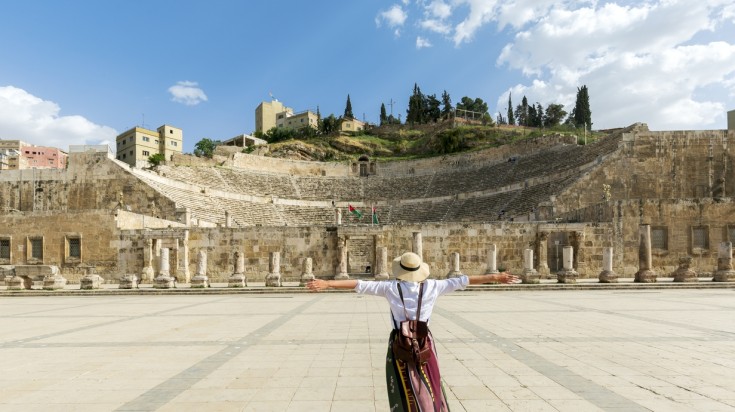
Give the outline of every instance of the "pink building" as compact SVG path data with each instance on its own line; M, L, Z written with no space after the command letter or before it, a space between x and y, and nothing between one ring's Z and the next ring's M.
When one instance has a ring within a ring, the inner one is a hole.
M34 168L43 169L48 169L52 168L63 169L66 167L68 154L57 148L28 145L20 146L19 154L17 156L17 169L30 169Z

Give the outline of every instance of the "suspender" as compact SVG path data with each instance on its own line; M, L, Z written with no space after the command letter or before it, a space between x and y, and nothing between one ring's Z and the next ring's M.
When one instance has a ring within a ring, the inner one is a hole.
M420 317L422 301L423 294L424 282L421 282L420 284L418 300L418 304L416 316L416 321L420 321ZM404 313L406 320L410 320L408 316L407 310L405 306L404 298L402 292L401 283L397 281L397 285L400 298L403 305ZM393 319L395 329L398 329L397 325L395 325L395 319Z

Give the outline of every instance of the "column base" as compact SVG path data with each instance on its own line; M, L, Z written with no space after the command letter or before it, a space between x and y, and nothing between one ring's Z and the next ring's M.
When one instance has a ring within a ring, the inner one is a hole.
M731 270L726 270L724 271L717 271L713 277L713 281L718 282L726 282L735 281L735 271Z
M100 289L102 284L104 280L101 276L94 274L90 275L85 275L80 281L80 289L85 290Z
M526 270L522 273L521 277L522 283L527 284L536 284L540 283L540 277L537 271L533 269L529 269L531 270Z
M137 276L134 274L128 274L130 275L125 275L120 279L119 284L119 289L130 289L137 288L139 284L139 280Z
M557 273L557 283L564 283L568 284L572 283L576 283L577 278L579 277L579 273L572 269L566 269Z
M247 280L244 274L240 273L235 273L228 278L228 287L233 288L246 287L247 285Z
M265 286L268 287L282 287L280 274L274 273L270 273L266 276L265 281Z
M208 276L204 275L195 275L191 280L191 288L204 288L209 286L209 281Z
M602 283L618 283L618 276L614 271L610 271L604 270L598 275L599 282Z
M657 276L655 272L651 270L639 270L635 275L634 282L639 283L657 283Z

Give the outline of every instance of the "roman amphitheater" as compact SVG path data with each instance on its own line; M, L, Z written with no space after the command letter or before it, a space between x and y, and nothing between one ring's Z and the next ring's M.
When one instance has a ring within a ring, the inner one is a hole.
M651 270L658 276L670 276L688 256L691 267L701 278L717 272L720 244L735 239L735 204L729 194L735 193L735 129L697 131L650 131L644 123L616 130L591 144L578 145L576 137L554 134L482 151L427 159L385 162L362 156L349 162L329 163L285 160L241 153L239 149L220 147L212 160L183 155L151 170L135 168L114 159L106 147L72 147L67 170L17 170L0 172L0 229L2 277L10 277L14 271L51 267L71 283L79 282L86 274L95 273L111 284L134 275L149 285L162 270L183 283L189 283L197 275L206 275L211 282L225 282L238 273L244 282L263 282L275 271L282 281L298 281L304 274L307 260L315 277L373 277L380 274L382 260L419 246L435 277L442 278L458 269L467 274L486 273L490 250L495 250L496 267L520 274L529 268L523 251L532 250L532 266L541 278L555 278L562 267L564 247L573 249L573 267L581 278L598 278L606 255L617 275L630 278L640 269L640 228L649 230ZM360 220L347 211L349 204L364 212ZM380 223L372 223L370 209L375 206Z

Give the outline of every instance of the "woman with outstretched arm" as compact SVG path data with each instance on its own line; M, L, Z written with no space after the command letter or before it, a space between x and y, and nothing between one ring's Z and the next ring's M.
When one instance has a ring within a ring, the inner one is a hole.
M462 275L456 278L436 280L428 278L430 271L428 265L416 254L408 252L393 260L392 271L396 281L328 280L317 279L308 283L306 287L313 291L319 291L331 288L340 289L353 289L358 293L386 297L390 306L392 315L393 329L390 335L386 367L387 386L391 411L448 411L438 365L434 343L428 325L436 300L439 296L465 287L471 284L498 283L518 283L519 277L504 272L496 274L473 276Z

